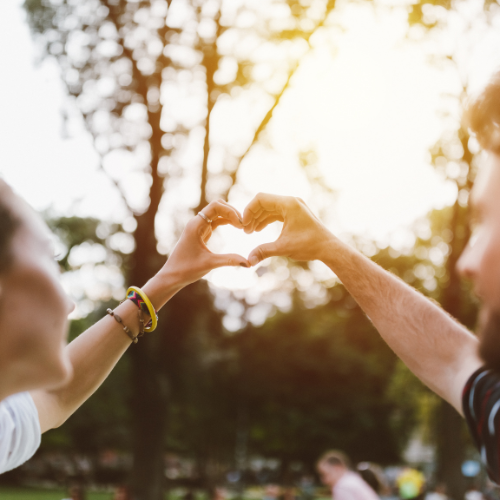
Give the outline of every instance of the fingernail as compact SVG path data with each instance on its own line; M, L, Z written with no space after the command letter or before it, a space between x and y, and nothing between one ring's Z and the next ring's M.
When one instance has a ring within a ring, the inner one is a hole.
M241 267L248 268L251 266L249 264L245 263L241 263L239 264Z
M258 258L256 256L252 256L251 258L250 256L249 263L252 265L250 266L254 266L258 264L259 262Z

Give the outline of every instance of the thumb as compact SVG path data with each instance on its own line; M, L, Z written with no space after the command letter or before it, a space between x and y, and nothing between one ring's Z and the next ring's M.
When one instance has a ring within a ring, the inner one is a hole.
M212 267L214 268L228 266L241 266L247 268L251 267L248 261L243 257L237 254L212 254L211 258L212 262Z
M277 242L272 242L270 243L262 244L251 251L248 258L248 262L253 266L257 265L261 261L269 257L281 255L281 252Z

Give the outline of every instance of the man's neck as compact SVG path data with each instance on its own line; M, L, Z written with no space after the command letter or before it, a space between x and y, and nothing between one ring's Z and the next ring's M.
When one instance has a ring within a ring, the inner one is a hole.
M340 481L349 471L348 469L344 469L343 471L340 471L335 483L333 486L334 489L335 487Z

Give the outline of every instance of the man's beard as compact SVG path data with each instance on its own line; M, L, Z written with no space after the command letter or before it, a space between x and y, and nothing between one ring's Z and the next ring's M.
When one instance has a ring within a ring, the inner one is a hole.
M496 371L500 372L500 311L494 311L487 309L481 311L480 319L479 338L480 336L479 354L484 361L486 366Z

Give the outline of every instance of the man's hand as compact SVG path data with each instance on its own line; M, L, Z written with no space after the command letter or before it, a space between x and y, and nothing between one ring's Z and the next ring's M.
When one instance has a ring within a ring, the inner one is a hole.
M278 239L274 242L261 245L255 248L250 254L248 260L252 266L271 256L285 256L300 261L308 261L322 258L326 243L335 238L317 217L312 213L303 200L298 198L259 193L249 204L244 211L243 224L245 232L261 231L269 224L276 221L284 222L282 231Z
M207 248L206 244L218 226L230 224L239 229L243 228L241 216L237 210L222 200L210 203L202 212L212 223L197 215L188 222L177 244L164 267L158 275L167 274L174 278L178 286L183 287L201 278L214 268L225 266L235 266L250 267L248 261L242 256L235 254L214 254Z

